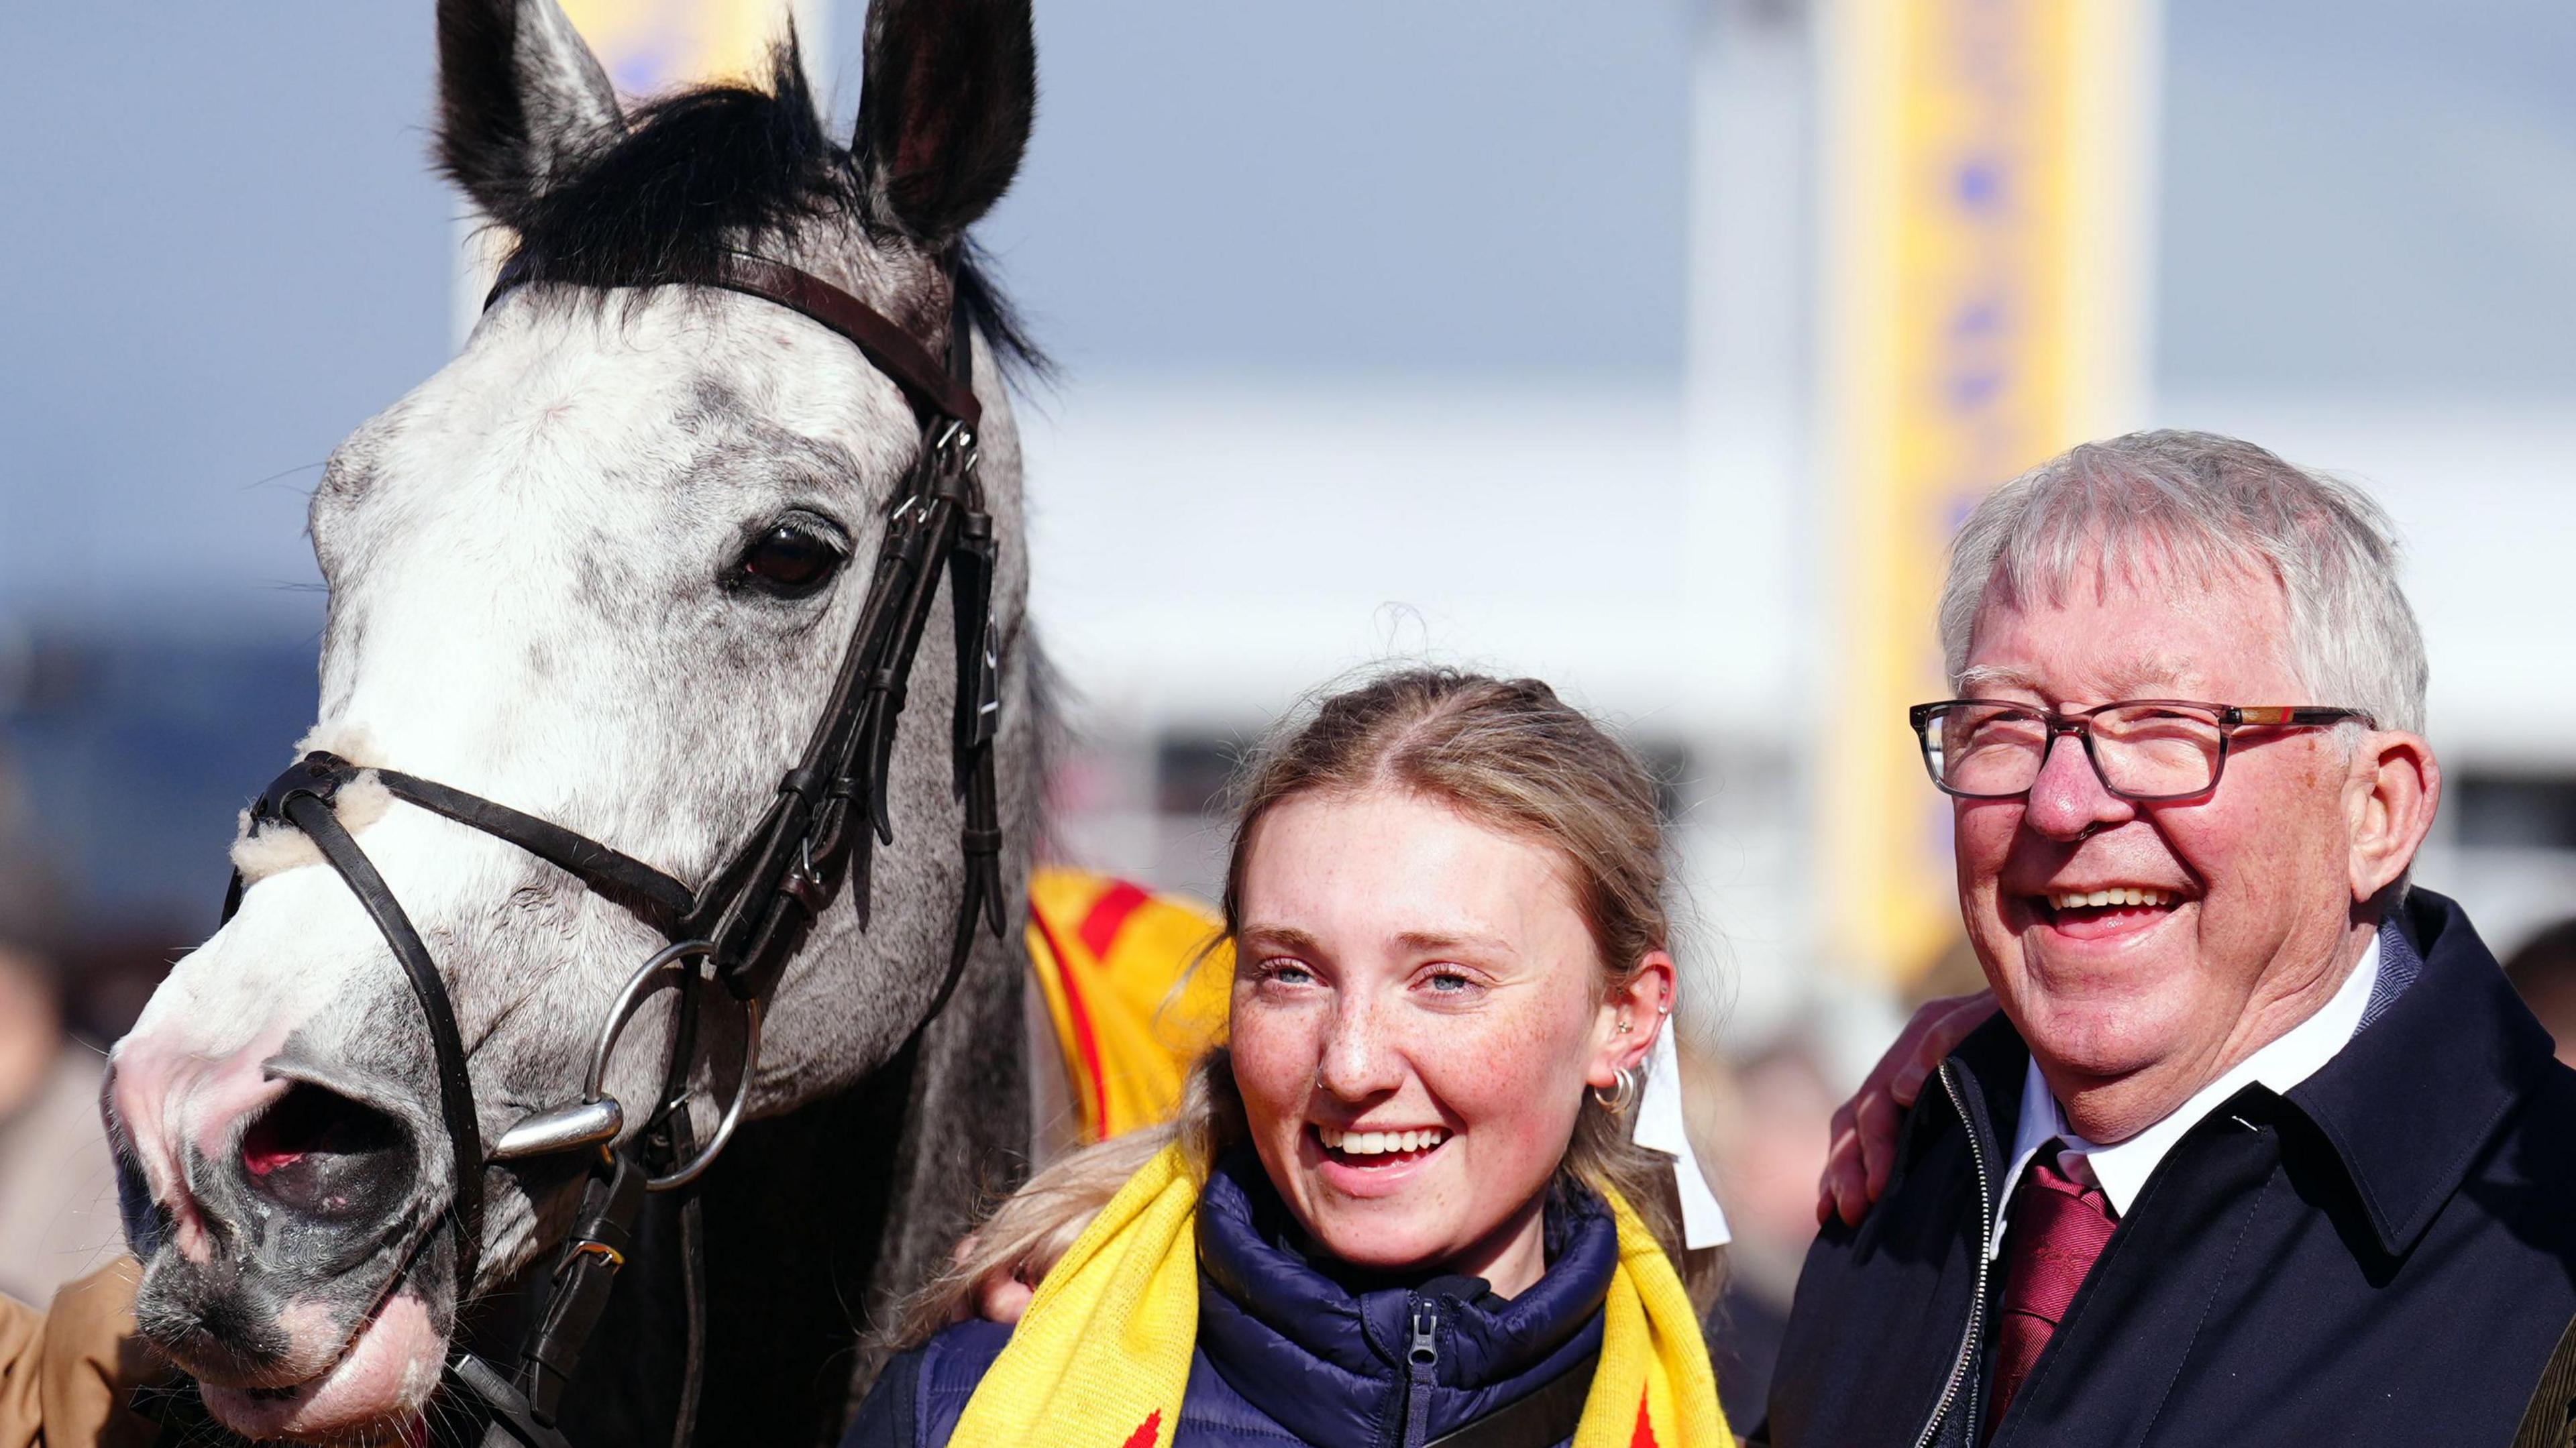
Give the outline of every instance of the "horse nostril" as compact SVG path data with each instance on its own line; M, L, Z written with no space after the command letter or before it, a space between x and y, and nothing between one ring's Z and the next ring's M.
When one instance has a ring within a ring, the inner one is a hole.
M409 1136L392 1116L319 1086L298 1082L262 1113L246 1130L239 1153L242 1168L253 1192L302 1215L330 1220L362 1219L387 1215L404 1202L414 1185L414 1151Z

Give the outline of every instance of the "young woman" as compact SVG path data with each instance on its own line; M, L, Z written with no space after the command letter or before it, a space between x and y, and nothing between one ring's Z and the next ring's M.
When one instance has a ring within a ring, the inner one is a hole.
M978 1280L1061 1251L1016 1328L979 1320L937 1329L885 1370L844 1448L1254 1445L1727 1445L1698 1319L1666 1252L1675 1245L1651 1157L1630 1144L1625 1113L1674 996L1662 844L1651 779L1623 749L1539 682L1413 670L1332 697L1266 751L1247 779L1222 905L1235 963L1227 1045L1201 1064L1178 1122L1078 1153L1043 1173L996 1214L914 1321L946 1323Z

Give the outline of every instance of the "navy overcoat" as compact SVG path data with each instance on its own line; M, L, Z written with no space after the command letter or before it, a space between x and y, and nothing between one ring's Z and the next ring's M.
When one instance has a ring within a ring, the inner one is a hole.
M2286 1097L2251 1084L2181 1138L2136 1198L1991 1441L1994 1447L2146 1445L2508 1445L2550 1351L2576 1312L2576 1082L2454 902L2419 890L2381 932L2381 982L2352 1042ZM1830 1225L1810 1249L1757 1441L1797 1448L1887 1448L1979 1442L2001 1271L1980 1271L1980 1250L2019 1111L2028 1049L2000 1015L1963 1044L1909 1115L1888 1190L1857 1229Z

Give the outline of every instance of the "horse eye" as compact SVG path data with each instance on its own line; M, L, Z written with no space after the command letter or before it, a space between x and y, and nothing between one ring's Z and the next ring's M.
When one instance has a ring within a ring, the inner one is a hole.
M781 522L748 547L735 565L739 583L779 598L803 598L816 592L829 582L846 557L837 543L812 530Z

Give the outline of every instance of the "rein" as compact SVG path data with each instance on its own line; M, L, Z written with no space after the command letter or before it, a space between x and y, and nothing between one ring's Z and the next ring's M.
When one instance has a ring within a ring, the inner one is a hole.
M645 1193L687 1187L713 1163L738 1127L759 1055L762 1013L806 931L846 882L867 928L874 847L892 843L891 759L911 673L944 574L949 584L957 641L955 706L950 723L954 790L963 805L963 892L944 978L892 1059L901 1060L956 992L980 920L998 939L1005 930L994 744L999 714L999 645L991 604L997 543L976 470L980 406L972 388L973 315L961 292L950 310L945 362L868 304L806 271L740 254L710 284L789 308L845 338L903 391L921 426L920 447L889 512L860 615L808 744L757 824L728 860L696 888L607 844L485 798L396 771L363 767L326 752L309 753L270 784L252 808L252 831L283 826L303 832L357 898L391 948L429 1025L454 1170L452 1205L459 1303L474 1279L481 1239L484 1174L488 1165L589 1151L593 1162L574 1230L559 1253L515 1374L460 1350L447 1374L491 1412L486 1447L567 1448L555 1418L579 1352L603 1310ZM352 781L371 776L392 796L520 847L635 915L670 942L634 972L599 1027L578 1099L526 1116L485 1149L455 1008L426 943L336 811L337 797ZM679 993L663 1095L634 1141L618 1146L629 1112L603 1085L624 1027L645 999L665 988ZM696 1146L688 1110L700 986L713 982L742 1010L746 1030L738 1080L711 1138ZM486 299L486 308L531 277L515 257ZM222 912L229 922L247 887L236 870Z

